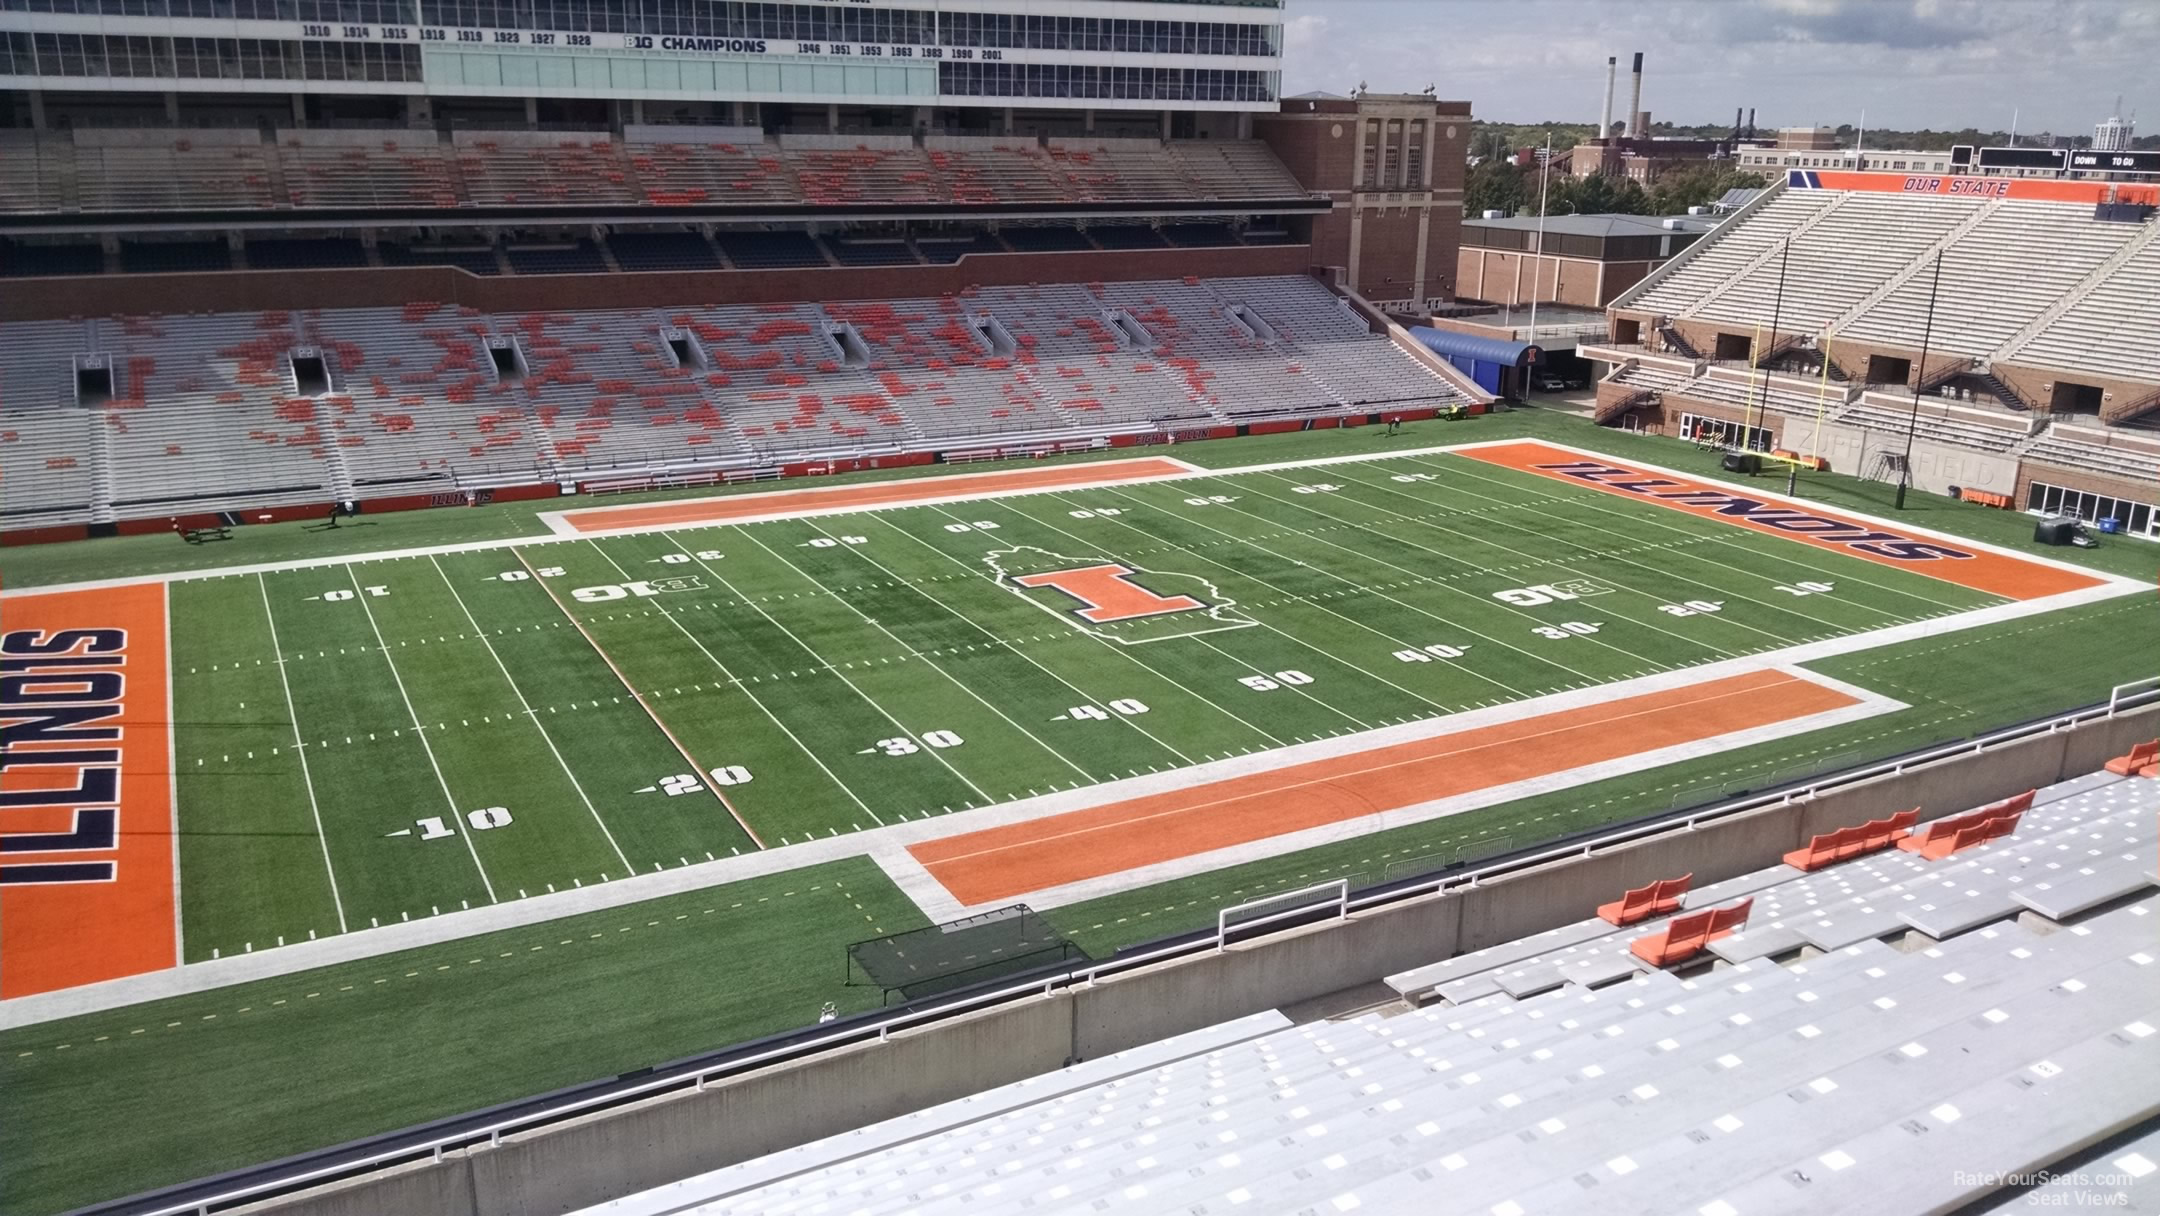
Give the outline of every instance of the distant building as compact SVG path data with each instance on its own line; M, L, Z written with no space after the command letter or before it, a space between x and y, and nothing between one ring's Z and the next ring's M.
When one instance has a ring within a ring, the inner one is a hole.
M2126 120L2117 113L2095 125L2092 146L2094 151L2130 151L2134 137L2134 120Z
M1778 150L1804 151L1833 151L1839 148L1835 130L1827 126L1779 128L1774 145Z
M1543 221L1543 247L1539 248L1539 220L1533 217L1464 220L1455 282L1457 298L1522 309L1532 302L1599 309L1716 226L1718 218L1706 214L1669 217L1604 214L1549 216Z
M1773 174L1786 169L1802 169L1943 174L1952 172L1950 151L1931 151L1824 148L1790 148L1781 146L1742 148L1736 156L1737 167L1744 171Z
M1253 116L1253 135L1267 143L1302 184L1333 199L1333 211L1310 220L1314 254L1320 263L1345 267L1346 285L1380 306L1418 313L1452 298L1471 115L1471 103L1425 95L1360 92L1355 98L1315 92L1283 99L1277 112Z

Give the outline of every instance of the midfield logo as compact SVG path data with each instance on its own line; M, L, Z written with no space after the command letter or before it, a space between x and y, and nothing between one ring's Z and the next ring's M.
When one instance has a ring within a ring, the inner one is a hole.
M999 584L1062 620L1096 636L1126 644L1163 640L1249 626L1257 623L1236 609L1235 602L1205 578L1185 573L1145 569L1102 556L1076 557L1025 546L989 553L983 560L995 571Z

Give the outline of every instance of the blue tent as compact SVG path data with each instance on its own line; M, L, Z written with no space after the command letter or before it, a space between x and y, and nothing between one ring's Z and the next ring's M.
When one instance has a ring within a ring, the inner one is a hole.
M1408 330L1412 336L1469 376L1485 390L1496 395L1504 394L1503 371L1513 368L1526 369L1540 361L1542 351L1534 345L1421 326Z

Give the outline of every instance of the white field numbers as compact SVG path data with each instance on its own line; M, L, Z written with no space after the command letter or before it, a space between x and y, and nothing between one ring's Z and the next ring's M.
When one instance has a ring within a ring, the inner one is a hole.
M1658 605L1659 612L1676 617L1686 617L1716 613L1722 610L1723 602L1697 599L1676 603Z
M974 521L972 522L957 522L945 524L944 531L951 533L964 533L972 531L984 531L997 530L1000 525L993 521Z
M1592 622L1570 621L1558 625L1538 626L1531 630L1535 635L1553 640L1566 640L1573 637L1590 635L1598 632L1603 622Z
M622 584L602 585L572 589L572 599L581 603L598 603L631 598L645 598L668 592L705 589L699 576L692 575L650 580L635 580Z
M1402 483L1433 482L1437 480L1435 475L1428 473L1393 474L1390 479L1395 482Z
M355 599L355 593L350 589L332 589L315 598L325 602L345 602ZM389 595L389 589L383 585L369 585L361 589L370 597L383 597Z
M711 561L722 560L724 556L720 551L710 549L697 551L693 554L678 552L663 554L652 561L660 564L679 565L690 564L694 559L698 561Z
M1215 495L1186 497L1183 501L1187 506L1202 507L1216 505L1227 505L1236 501L1238 496L1224 495Z
M1532 607L1558 602L1564 602L1607 593L1612 589L1586 580L1573 580L1565 582L1507 589L1491 593L1493 599L1517 607Z
M1340 491L1341 486L1337 484L1324 482L1305 485L1291 486L1293 492L1303 494L1331 493Z
M1416 648L1407 648L1393 652L1398 661L1415 663L1420 662L1430 662L1440 659L1452 660L1463 657L1470 645L1456 646L1441 644L1434 644Z
M1147 713L1150 708L1144 703L1134 698L1119 698L1106 703L1107 708L1091 704L1073 706L1055 720L1096 721L1110 720L1113 715L1129 717Z
M1274 672L1271 676L1258 674L1241 677L1239 683L1249 689L1262 692L1273 691L1285 686L1299 686L1313 684L1314 677L1301 671L1292 669Z
M816 537L801 543L798 547L825 549L835 548L843 546L856 546L868 544L867 536L849 535Z
M1789 584L1774 584L1774 589L1795 596L1804 596L1831 593L1834 589L1834 584L1830 582L1810 580Z
M517 582L530 581L531 575L527 571L521 569L504 571L496 576L499 581L508 582ZM564 568L555 566L538 567L536 572L540 577L547 578L558 577L565 573Z
M661 779L657 784L659 789L668 796L673 797L693 793L700 789L702 783L696 774L678 774ZM725 765L710 769L709 775L714 785L726 787L748 784L753 778L749 769L739 765Z
M1123 509L1112 507L1073 509L1068 512L1069 517L1077 519L1099 518L1112 518L1120 516L1124 513Z
M465 821L475 830L491 830L509 825L514 818L506 808L496 806L477 809L465 814ZM420 829L419 839L424 841L448 838L456 835L456 830L448 826L442 817L426 817L415 820L415 826Z
M860 750L857 754L879 754L894 757L916 754L922 750L920 744L935 749L947 749L961 746L965 740L954 731L943 729L922 732L918 737L899 736L877 740L871 747Z

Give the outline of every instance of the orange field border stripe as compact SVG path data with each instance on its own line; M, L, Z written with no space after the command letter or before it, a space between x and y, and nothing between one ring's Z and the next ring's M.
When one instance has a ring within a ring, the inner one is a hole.
M1190 473L1190 468L1163 458L1139 458L1022 470L936 476L884 483L764 492L636 506L594 508L565 512L561 518L578 533L589 533L627 528L718 523L797 512L855 509L957 497L975 497L1004 492L1119 483Z
M1236 777L1074 812L918 843L908 850L962 905L975 906L1301 831L1860 704L1848 693L1782 672L1767 669Z
M1461 449L1460 456L1777 536L2018 601L2032 600L2103 585L2102 578L1979 548L1966 542L1907 533L1805 504L1787 504L1771 496L1751 495L1741 487L1696 481L1676 475L1645 470L1601 455L1576 452L1529 441ZM1738 510L1747 503L1761 510L1754 512Z
M71 745L121 749L116 846L112 849L5 853L7 866L115 862L112 881L0 884L0 999L8 999L176 966L174 806L172 802L166 583L151 582L93 591L58 592L11 599L6 605L5 632L42 631L38 644L54 645L61 630L125 629L128 640L120 661L99 669L124 674L123 705L116 721L121 733L118 742ZM0 833L14 836L68 830L68 808L0 808ZM11 792L56 788L36 767L0 770L0 788ZM62 789L78 788L72 768Z

